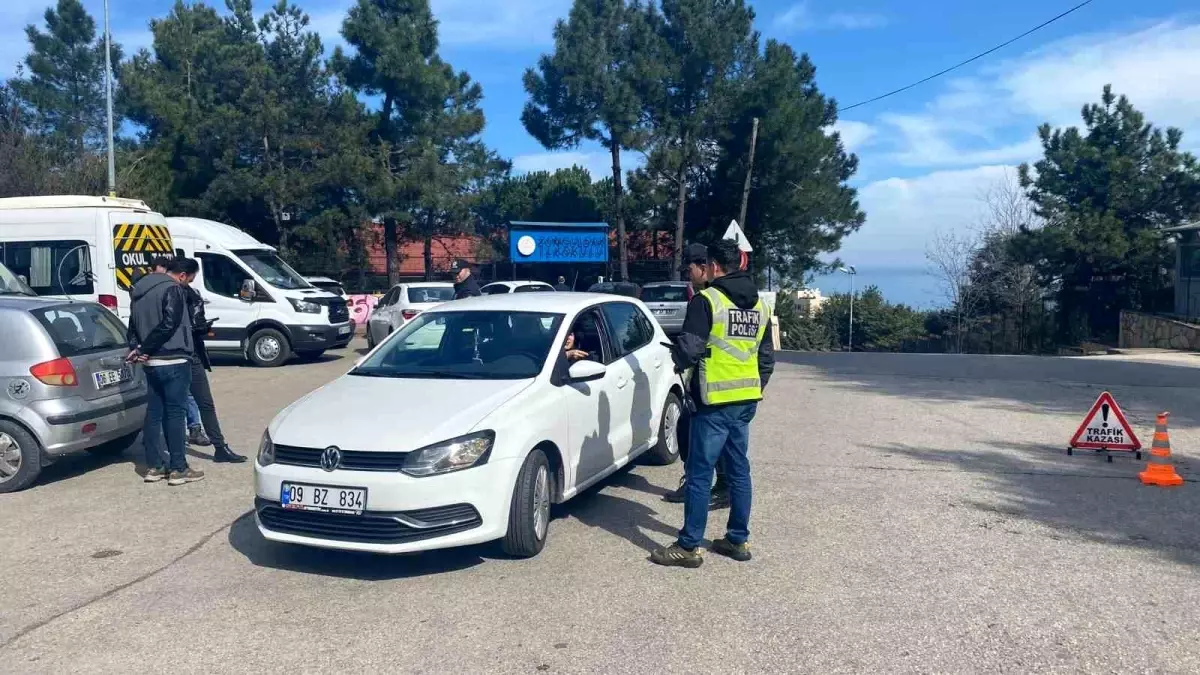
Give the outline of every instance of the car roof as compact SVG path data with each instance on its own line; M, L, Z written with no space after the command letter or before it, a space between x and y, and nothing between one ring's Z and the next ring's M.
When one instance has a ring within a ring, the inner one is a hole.
M548 286L551 285L546 282L534 280L499 280L485 284L489 286L494 285L506 285L510 286L529 285L544 285Z
M636 302L636 299L618 295L587 293L521 293L478 296L452 301L439 305L431 311L435 312L454 311L511 311L574 314L598 303L607 302Z
M89 301L72 301L59 297L24 296L16 295L1 295L0 300L0 310L28 311L69 304L99 305Z
M394 285L392 288L452 288L455 284L448 282L402 282Z
M134 199L103 196L69 195L55 195L53 196L13 197L0 199L0 210L17 209L70 208L124 208L151 211L150 207L143 201Z

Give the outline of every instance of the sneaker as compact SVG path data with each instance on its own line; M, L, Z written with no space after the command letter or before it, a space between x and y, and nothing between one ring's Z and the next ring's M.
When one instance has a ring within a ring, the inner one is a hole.
M201 471L190 468L181 471L172 471L168 478L168 485L173 486L178 486L204 479L205 474Z
M159 467L160 468L151 468L144 474L143 479L145 483L153 483L158 482L168 477L167 471L163 468Z
M732 559L736 561L743 562L750 561L752 558L748 543L735 544L726 537L714 541L709 549L712 552Z
M667 547L655 549L650 556L650 560L656 564L666 566L673 566L689 568L699 568L703 562L703 557L699 548L689 551L675 543Z
M715 487L710 494L709 511L725 509L730 508L730 496L728 490Z
M709 510L715 510L726 509L730 507L730 498L727 488L719 484L713 487L710 497ZM681 478L679 487L663 496L663 500L669 503L682 503L685 501L686 489L686 476Z
M685 499L686 487L686 475L681 477L678 488L676 490L669 492L663 496L663 500L670 503L683 503Z
M197 425L189 428L187 438L187 444L195 446L204 446L204 447L212 445L211 441L207 436L201 426Z
M242 463L247 461L247 457L238 454L234 452L227 446L219 446L214 453L214 462L221 463Z

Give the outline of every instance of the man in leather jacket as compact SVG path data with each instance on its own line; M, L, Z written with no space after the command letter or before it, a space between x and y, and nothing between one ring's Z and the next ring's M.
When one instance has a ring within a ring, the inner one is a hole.
M206 373L211 371L211 363L204 342L205 337L211 329L212 323L205 315L204 301L198 291L186 285L187 303L193 333L194 355L191 361L191 381L190 390L198 408L204 429L214 448L214 462L237 463L245 462L247 458L236 453L231 450L221 430L211 389ZM195 261L189 260L192 265L198 266Z

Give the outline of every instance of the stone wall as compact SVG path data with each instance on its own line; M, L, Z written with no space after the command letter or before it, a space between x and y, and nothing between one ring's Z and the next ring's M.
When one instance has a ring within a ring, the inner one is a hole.
M1118 347L1125 349L1142 348L1172 349L1194 351L1200 351L1200 326L1161 316L1136 312L1122 311L1120 318L1121 328Z

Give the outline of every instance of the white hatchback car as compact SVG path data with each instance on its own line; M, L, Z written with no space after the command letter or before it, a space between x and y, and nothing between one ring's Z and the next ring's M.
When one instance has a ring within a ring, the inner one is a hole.
M387 292L378 302L367 321L366 334L368 346L372 348L392 333L401 328L419 314L440 304L454 299L454 284L442 282L399 283Z
M267 539L310 546L399 554L500 540L509 555L527 558L541 552L547 538L551 504L566 501L645 453L653 463L668 464L679 458L678 427L682 416L681 391L664 334L638 300L606 295L531 293L466 298L422 313L368 354L352 371L297 401L277 415L264 434L255 467L255 510L259 529ZM573 333L576 347L589 353L587 358L569 363L563 345Z
M486 285L481 288L481 294L488 295L515 293L540 292L552 292L556 289L549 284L539 281L498 281Z

